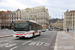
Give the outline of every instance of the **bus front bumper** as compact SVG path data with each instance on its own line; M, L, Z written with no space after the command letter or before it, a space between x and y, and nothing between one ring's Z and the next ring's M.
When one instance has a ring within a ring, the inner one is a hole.
M32 34L21 35L17 35L13 34L13 37L19 38L22 37L29 38L33 36Z

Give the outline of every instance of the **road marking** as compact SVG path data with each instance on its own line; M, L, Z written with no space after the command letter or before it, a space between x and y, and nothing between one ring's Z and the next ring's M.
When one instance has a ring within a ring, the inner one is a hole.
M18 47L16 46L12 48L9 50L13 50Z
M9 44L4 47L11 47L17 45L15 44Z
M67 37L62 37L62 39L67 39Z
M8 45L8 43L4 43L6 44L0 44L0 48L1 47Z
M63 48L68 50L71 49L71 50L74 49L74 46L63 46Z
M7 45L12 42L9 42L7 43L0 44L0 47L2 47Z
M36 43L37 42L32 42L28 45L35 45Z
M49 43L45 43L44 46L49 46L51 44Z
M50 44L51 43L41 42L32 42L28 45L33 45L40 46L44 44L44 46L49 46Z
M35 45L40 46L45 42L39 42Z
M53 46L54 50L57 50L57 46L58 36L58 32L56 38L55 42L55 46Z
M28 41L27 41L21 44L23 45L32 41L30 40Z

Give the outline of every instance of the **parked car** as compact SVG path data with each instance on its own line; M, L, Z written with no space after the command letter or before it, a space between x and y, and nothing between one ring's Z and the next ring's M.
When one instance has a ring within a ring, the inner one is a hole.
M10 30L6 28L5 28L2 30Z
M54 29L49 29L49 31L52 31Z
M56 31L54 28L53 31Z

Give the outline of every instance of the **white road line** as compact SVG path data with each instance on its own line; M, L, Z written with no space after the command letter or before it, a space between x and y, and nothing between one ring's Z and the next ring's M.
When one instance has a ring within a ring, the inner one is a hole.
M13 41L7 43L1 44L0 43L0 47L6 46L7 45Z
M57 44L58 38L58 34L57 32L56 42L55 43L54 50L57 50Z
M41 42L32 42L28 45L33 45L40 46L44 44L44 46L49 46L50 44L51 43Z
M51 44L49 43L45 43L44 46L49 46Z
M32 42L28 45L35 45L36 43L37 42Z
M67 39L67 37L62 37L62 39Z
M23 45L32 41L30 40L28 41L27 41L21 44Z
M4 43L6 44L0 44L0 48L1 47L8 45L8 43Z
M35 45L40 46L45 42L39 42Z
M9 50L13 50L18 47L16 46L12 48Z
M9 44L4 47L11 47L17 45L15 44Z

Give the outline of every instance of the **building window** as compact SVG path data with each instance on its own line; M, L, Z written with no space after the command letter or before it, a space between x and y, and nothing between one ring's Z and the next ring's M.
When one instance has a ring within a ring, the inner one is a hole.
M72 13L71 16L72 18Z

